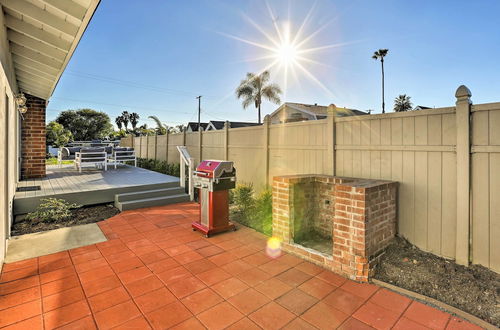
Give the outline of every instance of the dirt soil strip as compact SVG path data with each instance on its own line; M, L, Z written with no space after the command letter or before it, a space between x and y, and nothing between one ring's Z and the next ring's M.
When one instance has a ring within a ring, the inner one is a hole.
M84 206L77 209L71 210L72 215L71 218L59 221L45 222L34 222L24 219L16 219L12 227L11 235L15 236L39 232L73 226L98 222L112 217L121 212L111 204L102 204L100 205Z
M475 316L495 326L500 326L500 274L479 265L462 266L457 264L452 260L446 259L427 252L422 251L400 237L394 239L392 243L385 252L375 270L374 278L386 283L429 297Z

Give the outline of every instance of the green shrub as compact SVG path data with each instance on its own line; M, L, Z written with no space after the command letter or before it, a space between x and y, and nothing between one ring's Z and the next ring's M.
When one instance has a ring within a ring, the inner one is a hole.
M230 191L231 214L231 218L240 223L254 229L267 235L272 235L272 193L270 189L265 189L255 197L253 186L250 184L238 184L236 188Z
M180 164L172 163L171 163L167 165L167 174L178 177L180 177Z
M70 203L62 199L50 198L41 199L41 204L37 207L35 211L27 214L26 219L35 222L55 222L68 219L72 216L71 209L80 208L81 205Z
M253 186L252 184L237 184L236 188L232 191L233 196L232 198L238 212L244 213L248 213L255 204L255 201L253 197L254 193Z
M180 177L180 164L168 163L164 161L151 159L139 158L137 160L137 166L142 168L161 173L173 176Z
M272 191L267 188L260 193L257 197L255 201L255 210L256 208L255 216L259 221L261 228L259 231L267 235L272 235Z
M155 161L153 165L153 171L155 171L161 173L167 173L167 163L162 161Z

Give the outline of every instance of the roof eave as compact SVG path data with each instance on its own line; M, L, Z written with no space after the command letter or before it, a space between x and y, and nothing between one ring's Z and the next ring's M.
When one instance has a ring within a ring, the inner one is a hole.
M51 88L49 93L45 99L48 100L52 95L59 82L59 81L69 62L72 57L75 50L78 45L90 22L96 10L100 3L100 0L91 0L91 3L83 19L79 29L77 33L69 51L57 76Z

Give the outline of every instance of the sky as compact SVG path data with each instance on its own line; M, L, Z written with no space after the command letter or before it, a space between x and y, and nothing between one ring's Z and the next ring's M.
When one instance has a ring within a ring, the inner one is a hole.
M113 121L123 111L136 112L141 116L140 124L156 125L147 116L155 115L169 127L197 120L198 95L202 95L201 120L257 121L257 113L254 107L244 109L235 95L235 89L248 72L260 72L277 60L270 68L271 80L282 88L281 101L326 105L330 104L381 113L381 64L370 57L379 48L390 49L385 61L385 90L386 110L392 111L394 98L401 94L409 94L414 105L434 107L452 106L455 101L454 93L459 85L464 84L471 90L473 103L500 102L500 1L421 0L417 1L387 0L225 0L102 0L50 100L47 115L49 121L55 119L60 110L90 108L106 112ZM292 40L302 44L292 51L302 57L287 61L288 57L269 57L285 43L286 30ZM264 115L273 112L279 106L264 100L262 110Z

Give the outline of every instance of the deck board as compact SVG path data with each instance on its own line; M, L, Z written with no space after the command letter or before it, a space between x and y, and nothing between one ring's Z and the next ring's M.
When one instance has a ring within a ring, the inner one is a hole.
M26 213L28 209L32 209L38 205L41 198L45 198L52 197L65 199L72 202L84 205L112 202L115 194L120 193L138 191L170 186L178 186L179 182L179 178L131 166L119 166L115 171L114 167L108 167L107 171L91 168L84 168L80 174L72 165L63 165L61 168L56 165L51 165L47 167L47 174L46 178L25 180L19 182L18 187L37 185L41 186L41 190L28 192L16 192L14 199L14 213L19 214Z

